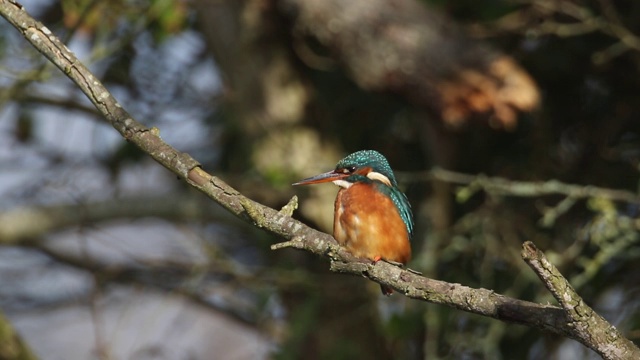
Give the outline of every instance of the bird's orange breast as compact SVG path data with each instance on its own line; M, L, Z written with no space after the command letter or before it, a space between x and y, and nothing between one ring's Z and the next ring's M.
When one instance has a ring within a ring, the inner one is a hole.
M335 201L334 236L338 242L355 256L371 259L382 259L406 264L411 259L411 250L407 228L392 200L384 194L377 191L371 183L356 183L348 188L340 190Z

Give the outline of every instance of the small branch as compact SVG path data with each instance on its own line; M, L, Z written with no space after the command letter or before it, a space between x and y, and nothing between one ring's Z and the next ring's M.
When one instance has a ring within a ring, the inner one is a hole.
M528 241L523 244L522 256L525 261L534 271L543 282L548 289L559 302L566 311L571 312L575 315L579 313L586 313L586 311L581 311L575 310L584 306L582 300L568 282L562 275L555 266L550 263L542 251L540 251L532 242ZM571 317L575 322L576 316Z
M281 214L287 216L292 216L294 211L299 208L298 207L298 199L296 195L294 195L289 201L280 211Z
M553 207L551 208L547 208L543 210L543 217L539 220L539 224L543 227L549 228L552 227L557 219L571 209L576 202L576 199L570 196L568 196Z
M629 50L640 51L640 37L631 32L628 27L624 26L615 7L615 2L599 0L603 16L594 15L593 11L583 6L569 2L530 0L530 4L548 17L552 17L556 14L575 19L577 23L558 23L552 20L546 20L536 29L542 34L554 34L558 36L573 36L596 31L606 34L617 40L616 44L609 47L596 53L592 56L592 60L597 64L601 64L614 58L624 53Z
M241 303L227 298L228 294L223 290L218 295L223 302L211 301L211 291L207 285L209 275L219 276L223 275L227 278L229 283L236 284L250 285L254 287L278 285L281 278L287 278L286 282L288 286L306 286L308 279L298 270L295 275L278 273L264 276L269 273L264 271L253 274L240 268L231 259L212 259L208 264L180 263L168 261L141 261L135 260L131 263L113 264L80 254L74 254L49 248L44 244L29 244L33 249L42 253L62 264L93 274L97 284L110 284L114 283L148 287L184 296L192 301L215 311L219 311L231 316L237 321L255 326L257 321ZM226 286L218 284L217 289ZM0 359L5 359L0 353Z
M286 248L304 249L304 243L298 238L294 238L294 239L287 241L278 243L271 245L270 249L273 250L278 250Z
M570 336L593 349L605 359L640 359L640 350L631 341L627 339L612 325L588 306L553 264L548 261L543 252L536 248L532 242L528 241L523 244L522 256L525 261L538 276L560 304L569 319L568 326L573 329Z

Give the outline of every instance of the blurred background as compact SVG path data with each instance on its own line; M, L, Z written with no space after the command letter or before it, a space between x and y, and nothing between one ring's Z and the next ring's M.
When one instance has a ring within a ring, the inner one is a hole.
M291 182L331 169L342 156L359 149L376 149L387 156L412 204L417 224L410 267L430 277L540 303L556 303L519 256L522 242L530 240L543 250L589 304L637 344L640 340L640 268L638 174L640 161L640 1L464 0L326 0L22 0L23 7L58 36L103 81L126 110L145 125L158 127L163 140L200 161L205 168L254 200L278 208L298 194L301 206L294 216L323 231L331 232L335 185L292 188ZM0 310L38 359L537 359L595 358L594 354L576 342L523 327L395 296L382 298L376 285L363 279L329 273L327 262L304 252L268 249L279 240L231 217L125 141L98 114L81 92L4 21L0 21ZM2 348L0 358L18 358L13 351Z

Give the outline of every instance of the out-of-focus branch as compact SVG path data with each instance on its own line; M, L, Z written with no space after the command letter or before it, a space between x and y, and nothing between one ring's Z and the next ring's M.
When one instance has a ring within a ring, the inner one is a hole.
M613 38L615 42L611 45L599 51L595 52L592 56L593 61L599 64L604 63L631 50L640 52L640 36L636 35L621 21L619 13L615 7L615 2L604 0L599 0L602 15L597 13L578 2L547 0L521 0L520 3L528 5L503 17L491 26L493 30L475 26L474 29L485 35L497 32L524 32L538 36L553 35L560 37L570 37L583 35L595 32L600 32ZM566 19L558 22L557 18Z
M539 222L541 226L548 227L553 225L556 219L571 209L578 199L605 199L609 201L618 201L635 204L640 204L640 196L630 191L598 187L590 185L569 184L554 180L542 182L516 181L498 177L489 177L482 174L466 174L434 167L431 171L419 173L397 173L400 182L410 182L436 180L464 186L457 190L456 196L459 201L464 202L479 191L483 191L491 195L522 197L539 197L551 195L562 195L566 197L552 207L547 207L540 209L543 215ZM640 221L625 221L632 224L640 230Z
M568 184L554 180L540 182L516 181L498 177L489 177L481 174L479 175L467 174L436 168L429 172L415 175L403 174L398 177L405 181L435 179L456 184L467 185L458 196L463 200L468 198L476 192L482 190L490 194L523 197L537 197L549 195L564 195L573 199L604 198L613 201L620 201L636 204L640 203L640 196L630 191L598 187L589 185Z
M624 353L632 357L640 358L640 350L630 342L619 341L622 336L618 333L613 333L611 346L621 346L619 350L603 352L599 344L577 333L571 322L572 318L560 307L538 304L507 297L486 289L475 289L464 286L426 278L408 270L383 262L373 264L367 260L355 258L327 234L319 232L290 217L290 206L282 211L271 209L247 198L221 180L201 169L196 161L187 154L178 151L161 140L158 129L148 129L136 121L121 107L107 90L46 27L29 16L19 4L6 0L0 0L0 14L23 34L26 39L76 83L110 124L123 135L125 139L133 143L179 177L217 202L233 214L261 228L285 239L287 246L304 250L329 259L333 271L362 276L391 287L411 298L430 302L502 320L521 324L552 333L574 338L609 359L617 359L610 354Z
M238 321L256 326L257 319L253 317L252 310L245 302L241 301L230 291L224 291L228 283L230 287L238 287L249 286L254 289L266 286L275 286L302 287L313 286L305 272L280 269L276 271L250 271L232 259L225 256L218 256L205 263L174 262L170 260L139 261L123 264L115 264L104 262L84 254L73 254L63 251L49 248L46 243L31 243L26 245L46 255L60 263L93 274L100 284L131 284L143 286L182 295L194 302L217 311L221 311L232 316ZM213 292L208 284L210 278L219 278L220 274L225 277L224 284L217 283ZM211 294L215 291L216 301L211 301Z
M232 222L237 219L210 202L204 202L202 198L183 194L182 196L142 197L123 199L114 199L86 204L28 207L0 212L0 244L5 245L19 244L36 240L45 234L71 226L123 218L155 217L189 221L204 219L210 220L214 219L226 222Z
M605 49L598 52L593 55L593 60L599 63L604 62L629 50L640 51L640 38L631 32L620 20L617 12L611 2L607 1L599 1L604 16L596 16L588 9L577 4L573 4L569 2L543 1L537 0L531 3L533 6L541 8L545 10L572 17L580 23L575 25L583 25L616 38L618 42ZM547 27L544 22L541 27L546 27L549 33L553 33L564 26L568 26L564 24L548 25Z
M48 96L43 96L39 94L35 94L31 92L27 94L22 92L16 94L12 99L19 101L23 101L32 105L45 105L58 107L60 108L74 110L85 113L92 116L99 116L95 108L70 99L59 99Z

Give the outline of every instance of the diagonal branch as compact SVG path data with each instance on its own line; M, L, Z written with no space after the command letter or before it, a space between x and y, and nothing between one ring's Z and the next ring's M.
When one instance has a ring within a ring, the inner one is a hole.
M569 283L556 268L533 243L528 241L523 244L522 257L538 276L560 304L569 319L568 325L576 330L569 336L583 343L589 343L591 348L607 359L637 359L640 355L640 351L613 326L586 304Z
M361 276L391 287L411 298L426 301L501 320L524 325L544 331L573 338L594 350L607 359L640 358L640 350L608 324L607 332L612 340L611 346L620 347L615 351L606 351L588 335L581 334L582 328L574 326L574 319L567 309L550 305L543 305L507 297L486 289L475 289L464 286L426 278L415 273L384 262L373 264L366 260L356 258L339 246L331 236L317 231L290 217L289 213L295 204L280 212L252 201L218 178L209 174L200 168L199 163L189 155L178 151L163 141L156 128L149 129L136 121L122 108L99 80L44 26L29 16L19 4L8 0L0 0L0 14L16 28L32 45L61 70L78 86L110 124L128 141L133 143L165 167L221 205L233 214L267 231L284 238L286 242L274 248L292 247L304 250L329 259L332 271ZM543 259L540 251L536 256Z

